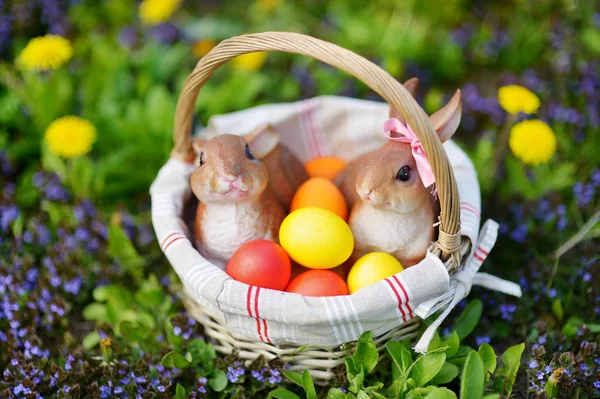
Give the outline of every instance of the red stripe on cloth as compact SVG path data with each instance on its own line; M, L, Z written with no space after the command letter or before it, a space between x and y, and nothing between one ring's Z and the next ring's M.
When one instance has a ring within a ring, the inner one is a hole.
M409 304L409 297L405 288L398 278L398 277L394 275L393 278L399 286L404 294L406 299L405 305L409 312L409 316L412 318L414 317L412 311L412 310Z
M324 156L324 151L321 149L317 131L318 131L317 125L314 119L314 111L316 107L314 106L315 100L311 99L309 102L309 106L307 115L310 126L310 130L314 141L316 152L318 156Z
M460 209L464 211L469 212L471 213L477 217L479 217L479 214L470 208L465 206L460 206Z
M174 239L167 244L164 249L163 252L166 252L169 247L175 242L182 239L184 239L187 237L182 236Z
M266 341L265 340L262 333L261 328L260 321L260 317L258 309L258 302L260 290L260 287L256 287L256 291L254 301L254 307L255 315L257 323L257 331L262 342Z
M311 130L312 126L309 120L308 114L309 110L309 106L307 101L304 101L301 106L301 115L302 126L307 145L308 145L309 154L309 158L313 158L317 156L318 152L316 148L316 143L314 142L314 138Z
M398 302L398 308L400 311L401 312L403 321L406 322L406 315L401 305L402 305L402 301L399 294L391 281L387 279L384 280L389 284L395 295Z
M468 209L470 210L475 214L479 216L480 215L480 211L472 204L467 202L462 202L460 203L461 207L469 208Z
M478 250L485 256L488 256L489 254L490 253L484 250L479 246L477 249Z
M269 344L273 344L272 343L269 336L268 335L268 329L266 320L263 319L263 326L265 334L266 339Z
M264 340L263 339L261 331L259 319L252 313L252 302L251 298L252 294L252 290L256 287L252 286L249 286L248 288L246 301L246 305L248 313L249 316L256 319L257 325L257 333L262 342ZM258 295L255 295L255 302L257 299ZM258 294L258 288L257 290L257 294ZM255 304L255 308L257 308L256 306Z
M178 232L175 232L170 234L165 238L164 238L160 245L162 246L160 247L163 247L167 240L174 235L178 234L182 234Z
M246 301L247 308L248 314L251 317L253 317L251 309L251 291L253 287L249 285L248 289Z
M480 256L479 254L475 253L473 255L475 259L479 260L480 262L484 262L485 258Z

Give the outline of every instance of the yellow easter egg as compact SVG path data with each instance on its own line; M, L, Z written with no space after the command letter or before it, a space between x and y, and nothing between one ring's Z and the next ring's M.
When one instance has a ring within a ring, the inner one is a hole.
M365 255L358 259L350 271L347 279L349 290L351 294L366 286L373 284L402 271L403 267L399 261L391 255L383 252L373 252Z
M295 210L286 217L280 226L279 239L281 245L293 260L303 266L314 269L328 269L333 268L341 264L349 258L354 248L354 241L352 233L346 222L333 212L320 208L308 207Z

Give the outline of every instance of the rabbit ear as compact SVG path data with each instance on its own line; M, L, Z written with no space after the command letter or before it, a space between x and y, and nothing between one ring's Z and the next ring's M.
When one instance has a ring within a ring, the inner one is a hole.
M462 96L459 88L454 95L444 107L433 114L429 118L432 125L438 134L441 141L444 142L452 137L460 124L462 109Z
M414 77L409 79L403 84L403 85L411 95L413 98L415 97L420 85L420 82L418 78Z
M192 139L192 146L194 151L196 155L200 154L202 148L207 141L206 139L197 137Z
M244 136L244 138L248 144L253 154L257 159L261 159L267 156L279 143L279 133L268 124L262 124L249 133Z
M414 77L407 80L403 85L408 92L410 93L413 98L415 97L419 87L420 83L419 78ZM390 105L389 112L389 118L395 118L405 123L405 121L397 110Z

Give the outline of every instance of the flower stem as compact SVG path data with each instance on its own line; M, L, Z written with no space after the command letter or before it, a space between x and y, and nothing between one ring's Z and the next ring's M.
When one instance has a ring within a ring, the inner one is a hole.
M587 234L600 220L600 210L598 210L579 230L576 234L554 251L554 257L557 258L561 256L572 248L585 238Z
M499 176L499 171L505 157L508 145L509 136L511 128L515 121L517 116L516 114L508 114L508 115L499 133L499 138L497 142L497 147L493 165L492 172L493 172L491 176L495 182Z
M498 139L496 142L496 153L492 165L492 169L488 173L489 178L491 179L489 192L493 195L495 194L497 189L500 175L500 167L504 164L504 160L508 146L508 137L510 134L510 129L517 118L517 114L508 114L498 134Z

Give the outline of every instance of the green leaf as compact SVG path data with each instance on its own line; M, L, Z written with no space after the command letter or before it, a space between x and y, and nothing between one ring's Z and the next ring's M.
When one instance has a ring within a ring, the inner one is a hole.
M592 334L600 333L600 324L586 323L586 325L589 330Z
M190 354L192 363L198 365L202 366L204 369L208 370L212 368L212 363L216 356L216 352L213 346L208 344L204 340L196 338L190 341L187 346L188 351Z
M100 341L100 336L98 332L96 331L92 331L83 338L82 343L83 347L88 350L90 350L96 346Z
M427 395L424 399L456 399L456 394L453 392L446 388L440 387L442 388L437 388Z
M399 375L393 375L394 379L397 379L405 375L407 371L413 362L410 350L403 344L393 340L391 340L386 343L386 350L392 359L394 367L393 370L393 374L397 374L394 372L398 369Z
M125 320L119 323L119 331L122 336L128 341L133 342L138 342L147 339L150 334L151 330L146 327L140 325L140 324Z
M90 158L86 156L80 156L82 157L77 157L70 160L70 166L68 172L68 180L71 188L76 197L81 199L90 197L92 193L91 192L92 183L94 174L94 165Z
M363 391L359 391L357 395L357 399L370 399L370 397L367 393Z
M483 343L479 348L478 352L482 360L485 372L485 381L487 382L496 369L497 357L495 353L493 348L487 343Z
M120 262L122 268L133 276L136 281L141 281L142 277L142 268L145 263L143 258L138 253L134 246L131 242L118 222L112 221L109 226L108 231L108 243L109 241L108 251L111 256Z
M186 397L186 393L185 388L178 383L176 386L176 392L173 398L176 399L185 399Z
M401 393L402 393L406 390L404 380L400 378L396 378L386 391L387 395L390 397L400 397Z
M184 369L190 366L191 364L184 356L177 352L171 351L162 358L161 363L163 366L173 368Z
M166 297L154 273L149 278L143 281L139 290L135 293L135 297L138 302L142 305L148 308L154 308L160 306L163 302Z
M483 306L481 300L476 299L468 303L468 304L463 312L458 318L454 326L454 328L459 338L461 342L472 332L479 322L482 312Z
M291 371L283 371L284 376L286 377L296 384L300 386L302 386L302 375L299 373Z
M107 311L106 305L98 303L91 303L84 308L82 313L84 318L87 320L91 320L101 322L105 322L108 320Z
M364 381L364 372L361 368L361 370L359 373L355 374L350 374L348 371L347 375L348 383L349 383L348 388L349 391L355 393L359 392L362 389ZM347 358L346 359L346 364L352 360L348 358Z
M365 375L371 372L377 364L379 355L375 344L372 338L372 332L365 332L360 337L357 343L354 355L351 357L355 370L363 369Z
M563 321L562 320L564 316L564 312L561 300L557 298L552 301L552 311L553 313L559 321Z
M317 396L314 384L311 376L308 370L304 370L303 374L302 375L302 385L306 393L307 397L307 399L317 399Z
M457 332L453 330L452 332L444 337L442 340L437 333L435 335L428 348L429 353L430 352L440 348L446 348L443 350L449 358L453 357L458 351L460 344L460 339L458 336Z
M418 387L413 389L408 392L407 393L405 399L422 399L436 389L436 387L432 386L429 386L425 387Z
M38 201L40 197L39 191L37 189L33 184L33 177L36 172L36 168L30 168L21 174L17 183L16 192L16 200L17 204L21 207L29 207L35 205ZM52 220L54 228L58 225L58 221ZM50 201L45 201L41 203L44 205L44 202L48 202Z
M459 368L454 364L449 362L445 362L442 367L438 374L429 382L433 385L440 385L448 383L454 380L458 376L459 372Z
M67 179L67 168L65 163L63 159L54 154L45 146L43 146L41 156L42 166L45 170L49 172L53 172L57 174L63 182Z
M484 372L483 361L477 352L473 351L468 356L463 369L461 380L460 395L461 399L480 399L484 391Z
M500 394L488 394L490 395L486 395L481 398L483 399L500 399Z
M417 386L423 386L437 375L442 368L446 359L446 353L431 353L425 355L416 361L411 371L410 375L414 380Z
M511 394L514 383L516 379L517 373L521 363L521 357L523 352L525 348L525 343L520 344L516 345L509 348L503 353L501 357L503 362L503 366L500 371L504 377L503 384L503 392L509 395Z
M600 55L600 29L595 29L591 27L586 27L581 32L581 42L592 52Z
M346 395L346 394L339 389L337 388L330 388L327 394L327 399L345 399Z
M106 286L101 286L94 289L93 294L94 299L98 302L107 302L115 305L118 309L123 310L129 308L133 302L133 297L131 293L125 288L117 285L104 285Z
M215 370L213 375L210 379L209 377L208 383L212 389L216 392L220 392L222 391L227 387L228 381L227 377L225 372L221 370Z
M288 390L284 389L277 389L270 392L269 395L270 398L283 399L301 399L299 396L292 392ZM337 397L333 398L337 399ZM343 395L342 398L344 397Z

